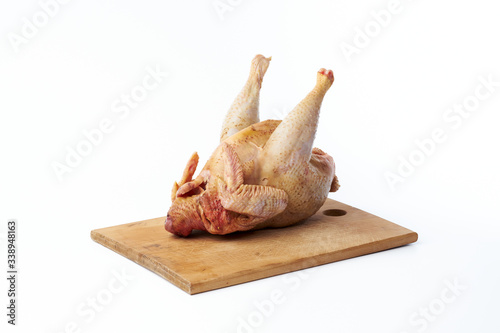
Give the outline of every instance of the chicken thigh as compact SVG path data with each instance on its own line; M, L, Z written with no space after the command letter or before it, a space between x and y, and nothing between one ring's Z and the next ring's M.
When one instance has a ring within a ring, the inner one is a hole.
M320 69L317 74L317 82L312 90L282 121L274 120L259 121L259 95L263 79L271 59L258 54L252 61L250 75L244 87L233 103L225 118L222 128L220 143L197 177L193 178L199 159L197 153L192 154L179 183L175 182L172 191L172 203L165 222L165 230L180 236L188 236L193 229L205 230L213 234L227 234L232 232L259 229L267 227L285 227L303 220L313 215L324 203L329 192L335 192L339 186L332 157L321 150L312 147L318 123L320 107L325 94L333 83L334 78L331 70Z

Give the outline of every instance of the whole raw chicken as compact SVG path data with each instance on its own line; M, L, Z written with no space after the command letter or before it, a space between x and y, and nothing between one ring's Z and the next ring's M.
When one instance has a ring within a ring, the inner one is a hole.
M317 82L313 89L282 121L274 120L259 121L259 94L263 78L271 59L258 54L253 60L249 77L244 87L233 103L224 121L219 145L197 177L193 179L198 162L198 154L194 153L187 164L180 182L174 184L172 191L172 203L165 222L165 230L183 237L189 235L193 229L205 230L213 234L226 234L234 232L269 227L286 227L312 216L323 205L329 192L334 192L339 188L333 158L319 149L312 147L316 131L321 103L325 94L333 83L334 78L331 70L320 69L317 74Z

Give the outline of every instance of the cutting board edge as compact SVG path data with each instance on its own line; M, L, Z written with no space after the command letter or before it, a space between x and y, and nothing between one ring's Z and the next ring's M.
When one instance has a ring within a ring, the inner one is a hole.
M266 270L259 271L248 274L251 270L247 271L241 271L230 276L226 276L206 281L192 283L190 291L184 290L191 295L205 292L236 285L254 281L260 279L271 277L331 263L387 250L399 247L413 243L418 240L418 233L407 229L409 232L389 238L375 241L368 244L372 246L367 249L365 244L342 250L332 253L325 253L307 258L300 258L293 263L298 264L295 268L290 269L291 263L270 265Z
M100 232L100 230L108 229L113 227L108 227L110 228L95 229L91 231L91 239L97 243L111 250L125 258L134 262L165 279L189 294L192 294L192 283L186 279L172 271L167 270L164 266L160 264L153 258L144 255L135 250L128 248L124 245ZM127 250L129 254L135 254L132 256L126 255Z

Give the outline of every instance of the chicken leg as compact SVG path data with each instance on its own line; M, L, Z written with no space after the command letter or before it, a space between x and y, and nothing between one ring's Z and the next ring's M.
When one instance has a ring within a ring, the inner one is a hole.
M249 126L259 122L259 105L260 91L263 78L268 68L271 57L267 58L261 55L256 55L252 61L250 73L247 82L239 94L234 101L227 114L223 123L220 140L221 142L230 136Z
M274 131L265 145L260 156L262 169L261 172L265 177L273 173L278 169L290 165L303 162L307 162L310 160L313 148L313 143L319 118L319 112L324 96L334 81L333 72L322 68L318 71L316 84L312 91L291 111Z

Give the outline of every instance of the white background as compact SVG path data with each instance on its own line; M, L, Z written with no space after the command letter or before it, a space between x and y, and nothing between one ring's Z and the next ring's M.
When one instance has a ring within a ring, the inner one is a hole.
M401 1L397 11L381 26L372 15L390 7L389 1L177 1L73 1L61 5L44 26L39 2L33 1L2 2L0 10L0 181L1 261L6 264L6 221L14 217L18 222L19 267L18 326L6 325L7 280L0 282L2 331L15 332L135 332L237 332L239 324L242 332L499 332L500 181L499 136L500 86L496 85L463 121L442 118L456 104L473 103L476 88L485 94L479 77L500 82L499 6L492 1ZM261 92L261 119L281 118L314 86L316 71L323 66L335 72L335 82L325 98L315 144L334 157L342 189L329 196L419 232L419 242L404 247L294 273L191 296L156 275L90 240L90 230L166 215L172 183L179 178L191 152L198 151L202 165L218 143L221 122L228 107L245 82L252 57L258 53L273 57ZM68 152L86 139L83 132L97 128L103 119L111 119L114 129L60 181L53 168L54 162L64 163ZM142 83L149 66L170 74L125 117L113 111L113 103ZM442 129L447 137L391 188L386 178L387 172L397 174L401 159L419 158L417 140L428 140L435 129ZM43 24L19 45L11 42L14 34L21 37L27 20L32 22L35 15ZM262 311L256 304L269 304L273 292L283 293L282 302ZM350 44L358 52L347 57L340 46ZM113 276L124 273L133 278L121 284ZM105 302L93 310L89 302L98 297ZM213 5L222 3L232 9L220 13ZM363 42L358 29L372 29ZM449 284L459 284L462 289L451 291Z

